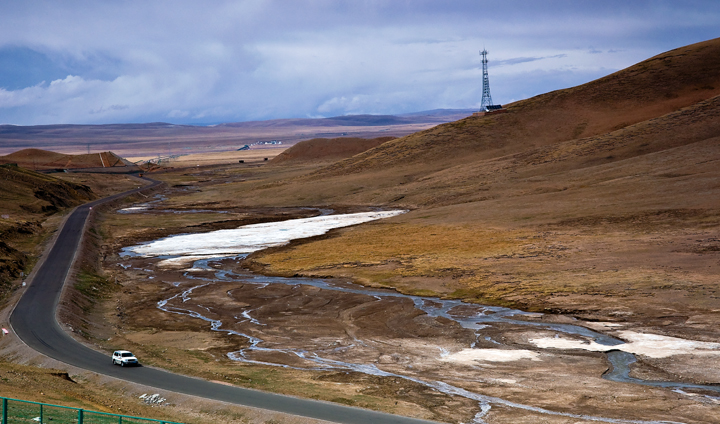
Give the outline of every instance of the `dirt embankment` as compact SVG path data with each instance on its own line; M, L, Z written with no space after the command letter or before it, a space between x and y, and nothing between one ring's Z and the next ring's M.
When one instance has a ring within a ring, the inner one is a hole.
M44 223L50 218L70 208L93 199L95 195L89 186L65 181L12 165L0 165L0 178L2 185L0 192L0 287L0 298L4 298L12 288L12 283L23 274L28 274L33 263L40 253L38 246L52 229L44 227Z
M111 152L103 152L88 154L71 155L38 149L31 148L17 151L5 156L0 156L0 163L13 163L28 169L37 170L66 169L91 168L102 168L125 167L133 164L123 159Z
M62 220L62 215L76 206L95 199L99 196L106 196L134 188L142 184L138 179L128 176L121 176L81 174L56 174L57 176L42 174L15 165L0 165L0 178L3 188L0 192L0 300L4 300L20 283L20 276L29 275L48 241ZM98 269L96 255L94 252L95 263L88 267L84 265L91 274Z
M10 165L1 165L0 170L0 177L3 181L3 191L0 198L0 209L8 215L18 215L24 213L29 213L33 215L45 215L55 213L62 209L72 207L95 198L94 194L89 186L64 181L50 176L37 173L26 168Z

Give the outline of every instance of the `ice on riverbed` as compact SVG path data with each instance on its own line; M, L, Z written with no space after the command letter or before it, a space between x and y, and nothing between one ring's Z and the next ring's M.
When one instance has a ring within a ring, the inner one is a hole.
M336 215L331 215L266 223L246 225L235 229L221 230L197 234L186 234L168 237L145 244L123 248L123 252L127 255L136 255L145 257L162 256L223 256L237 254L249 253L269 247L281 246L292 240L321 235L332 229L344 227L395 216L407 212L404 210L370 212Z
M514 349L504 349L484 348L482 349L464 349L453 354L446 355L442 355L440 360L444 362L450 362L468 365L474 365L477 361L500 362L509 362L524 359L529 359L538 362L540 354L528 350Z
M157 266L163 268L173 268L171 269L183 268L188 265L190 265L199 260L205 259L209 259L217 257L217 255L188 255L186 256L182 256L174 257L162 260L157 263ZM194 268L187 268L186 271L194 272L207 271L207 268Z
M142 212L146 211L149 207L146 205L139 205L141 206L136 206L124 208L118 210L119 213L135 213Z
M621 331L619 336L629 342L623 344L610 346L597 343L593 341L587 341L557 337L545 337L528 340L539 348L574 349L579 349L602 352L612 350L619 350L635 354L643 355L653 358L662 358L675 355L691 354L698 355L720 355L720 343L702 342L660 335L635 332L631 331Z

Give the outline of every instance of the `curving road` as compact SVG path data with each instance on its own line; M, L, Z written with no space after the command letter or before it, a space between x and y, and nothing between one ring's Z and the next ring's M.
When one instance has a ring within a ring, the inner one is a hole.
M140 188L85 204L76 208L66 220L45 261L40 265L10 317L10 325L23 342L38 352L65 363L94 372L161 389L200 397L340 423L361 424L380 423L395 424L427 424L431 422L330 403L297 398L219 384L196 378L184 376L149 367L124 368L112 365L109 355L94 350L76 341L63 330L56 319L56 311L62 289L79 245L84 227L92 207L161 184L153 180L153 185Z

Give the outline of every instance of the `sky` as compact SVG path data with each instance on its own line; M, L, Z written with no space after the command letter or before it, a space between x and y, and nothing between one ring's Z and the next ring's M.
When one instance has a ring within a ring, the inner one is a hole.
M226 1L151 0L73 1L0 0L0 124L30 125L164 122L196 125L270 119L327 117L354 114L400 114L441 108L477 109L482 97L482 68L479 50L488 49L490 93L496 105L591 81L673 48L720 37L720 1L564 0L531 1L439 0L344 0Z

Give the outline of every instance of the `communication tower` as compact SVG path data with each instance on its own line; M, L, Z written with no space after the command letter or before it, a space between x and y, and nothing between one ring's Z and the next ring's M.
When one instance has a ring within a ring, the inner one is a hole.
M488 72L487 65L488 62L487 57L488 52L485 49L479 53L482 57L483 81L483 88L481 104L481 111L477 113L482 115L493 112L505 112L506 110L502 108L502 105L494 105L491 96L490 92Z
M488 52L485 49L479 53L482 57L483 83L482 97L481 104L481 110L487 110L487 106L493 105L493 103L490 92L488 72L487 63L488 63L487 56Z

